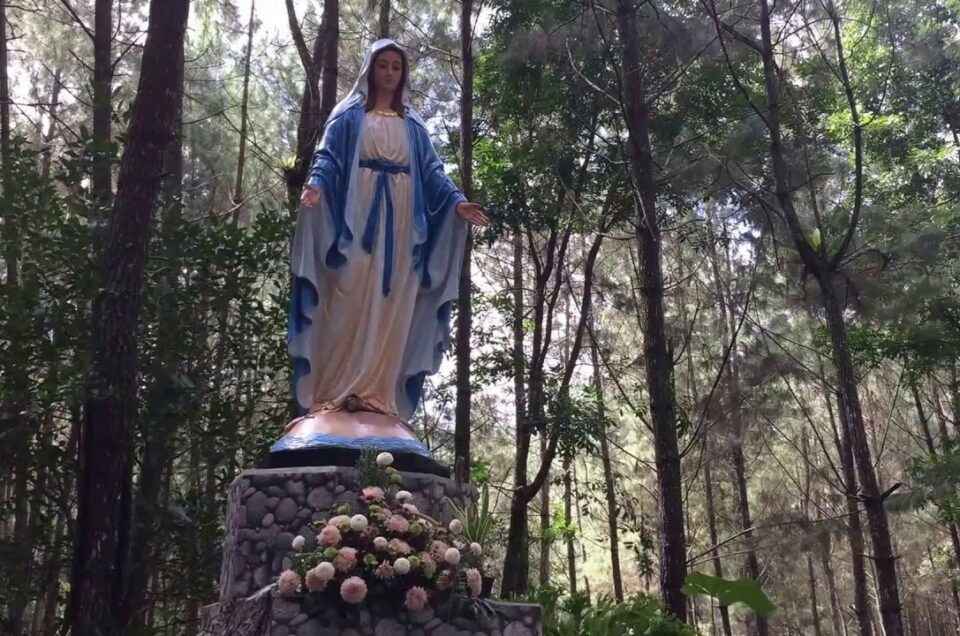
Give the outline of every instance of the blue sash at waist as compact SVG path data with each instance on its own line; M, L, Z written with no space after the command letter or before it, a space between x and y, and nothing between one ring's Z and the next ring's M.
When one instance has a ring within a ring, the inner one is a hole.
M392 274L394 253L394 209L389 176L395 174L409 174L411 168L407 166L373 158L359 160L359 167L369 169L378 172L376 189L374 194L362 237L362 248L372 255L378 226L381 207L381 203L385 198L386 208L386 230L384 244L384 264L382 282L382 292L385 297L389 294Z

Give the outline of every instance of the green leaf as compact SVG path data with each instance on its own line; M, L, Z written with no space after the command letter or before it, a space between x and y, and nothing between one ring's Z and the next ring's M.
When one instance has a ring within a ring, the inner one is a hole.
M809 243L815 251L819 251L821 246L822 240L820 228L816 228L811 234L809 241Z
M776 610L776 606L768 599L756 581L746 578L741 578L734 580L729 580L696 572L687 575L682 591L686 596L705 595L717 599L721 606L728 606L738 603L747 605L760 616L768 616Z

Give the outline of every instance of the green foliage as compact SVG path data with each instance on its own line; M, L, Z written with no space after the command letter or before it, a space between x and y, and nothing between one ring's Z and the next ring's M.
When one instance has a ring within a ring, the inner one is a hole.
M745 578L730 580L696 572L692 572L687 575L682 591L688 596L697 595L705 595L716 599L721 606L730 606L736 604L743 604L748 606L757 614L761 616L769 616L777 609L764 593L756 581Z
M594 602L585 594L564 595L559 588L546 587L540 589L530 599L543 607L544 627L544 636L694 636L698 633L692 628L663 613L658 599L644 594L638 594L618 603L605 595Z
M497 522L490 505L489 485L484 483L480 489L480 498L479 503L470 503L465 506L460 506L448 497L443 500L453 511L454 517L460 521L463 526L462 534L466 542L475 542L485 547L490 545L490 539L497 526Z

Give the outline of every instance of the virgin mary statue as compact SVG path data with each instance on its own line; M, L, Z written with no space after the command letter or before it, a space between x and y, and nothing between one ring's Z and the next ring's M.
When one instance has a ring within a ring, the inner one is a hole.
M369 48L354 86L331 113L314 159L301 201L291 255L293 279L287 347L293 360L295 400L303 416L293 421L271 451L276 465L303 463L304 451L311 453L310 463L342 460L364 449L387 451L416 462L409 469L422 469L430 454L405 425L420 402L425 377L437 371L449 339L451 303L456 298L468 224L485 225L487 218L479 205L470 203L446 175L423 120L410 104L409 67L405 53L393 40L381 39Z

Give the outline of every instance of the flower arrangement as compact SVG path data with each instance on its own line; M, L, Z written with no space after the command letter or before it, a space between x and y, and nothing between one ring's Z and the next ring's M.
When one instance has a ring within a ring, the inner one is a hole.
M375 598L395 603L411 611L420 611L430 604L458 594L473 599L481 595L483 577L482 568L483 546L465 536L463 523L455 519L447 528L419 511L413 503L411 493L398 489L402 481L389 453L381 453L374 458L367 456L361 457L358 473L366 486L361 489L354 505L342 504L335 506L332 519L316 521L317 547L313 552L303 553L304 542L294 543L293 568L281 573L276 587L282 596L315 595L353 607Z

